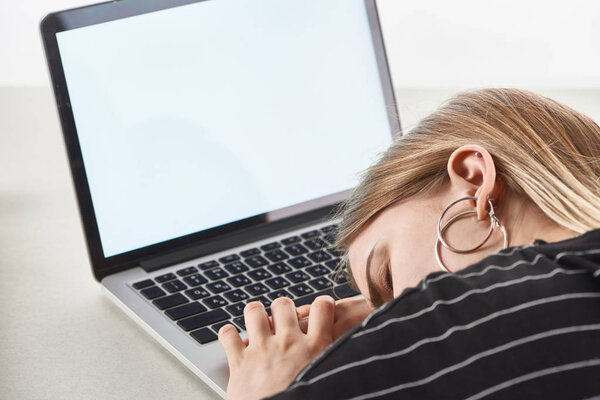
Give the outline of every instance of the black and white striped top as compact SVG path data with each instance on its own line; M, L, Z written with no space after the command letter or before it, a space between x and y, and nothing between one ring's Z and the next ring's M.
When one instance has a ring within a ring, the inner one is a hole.
M398 297L371 313L362 323L345 334L302 371L286 391L275 395L273 399L369 399L373 398L412 399L581 399L600 395L600 230L594 230L576 238L555 243L536 241L534 245L506 249L454 274L439 272L428 275L418 287L407 289Z

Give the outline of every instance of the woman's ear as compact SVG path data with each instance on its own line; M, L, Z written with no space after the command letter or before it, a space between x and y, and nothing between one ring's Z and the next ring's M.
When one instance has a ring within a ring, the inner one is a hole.
M448 161L447 168L451 184L455 192L461 192L468 196L472 196L477 197L476 205L477 217L480 221L487 217L488 199L498 200L496 197L499 193L499 186L496 181L496 170L494 162L489 152L479 145L466 145L459 148L453 152Z

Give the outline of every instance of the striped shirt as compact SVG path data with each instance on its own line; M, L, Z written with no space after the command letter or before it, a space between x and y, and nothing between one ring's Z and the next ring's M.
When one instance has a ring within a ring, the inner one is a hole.
M506 249L455 273L436 272L425 277L419 286L407 289L398 297L374 311L362 322L336 341L302 371L285 391L275 395L272 399L477 399L500 398L555 399L581 399L600 395L600 230L594 230L575 238L555 243L536 241L533 245Z

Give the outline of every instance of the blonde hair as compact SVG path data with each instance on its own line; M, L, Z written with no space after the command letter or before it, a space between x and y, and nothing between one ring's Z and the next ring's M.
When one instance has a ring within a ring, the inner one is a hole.
M600 226L600 127L590 118L559 102L527 91L514 89L483 89L459 94L423 120L407 135L398 137L380 157L378 161L363 173L358 185L346 201L341 204L335 215L341 219L336 234L336 246L347 254L347 247L353 239L377 214L390 205L413 196L426 194L440 189L449 179L446 167L450 155L462 145L479 144L491 153L497 169L497 176L511 192L533 203L547 216L558 224L575 232L582 233Z

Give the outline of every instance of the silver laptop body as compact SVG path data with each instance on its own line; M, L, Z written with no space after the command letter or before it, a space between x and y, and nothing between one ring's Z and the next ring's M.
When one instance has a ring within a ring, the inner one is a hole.
M219 394L224 397L229 374L225 354L215 338L222 323L233 323L245 337L240 311L246 302L257 299L268 305L276 296L292 297L299 306L324 293L345 297L357 294L342 277L332 276L340 256L333 247L336 221L330 221L336 206L349 194L363 171L400 130L375 0L157 0L121 0L53 13L42 21L41 30L93 272L110 299Z

